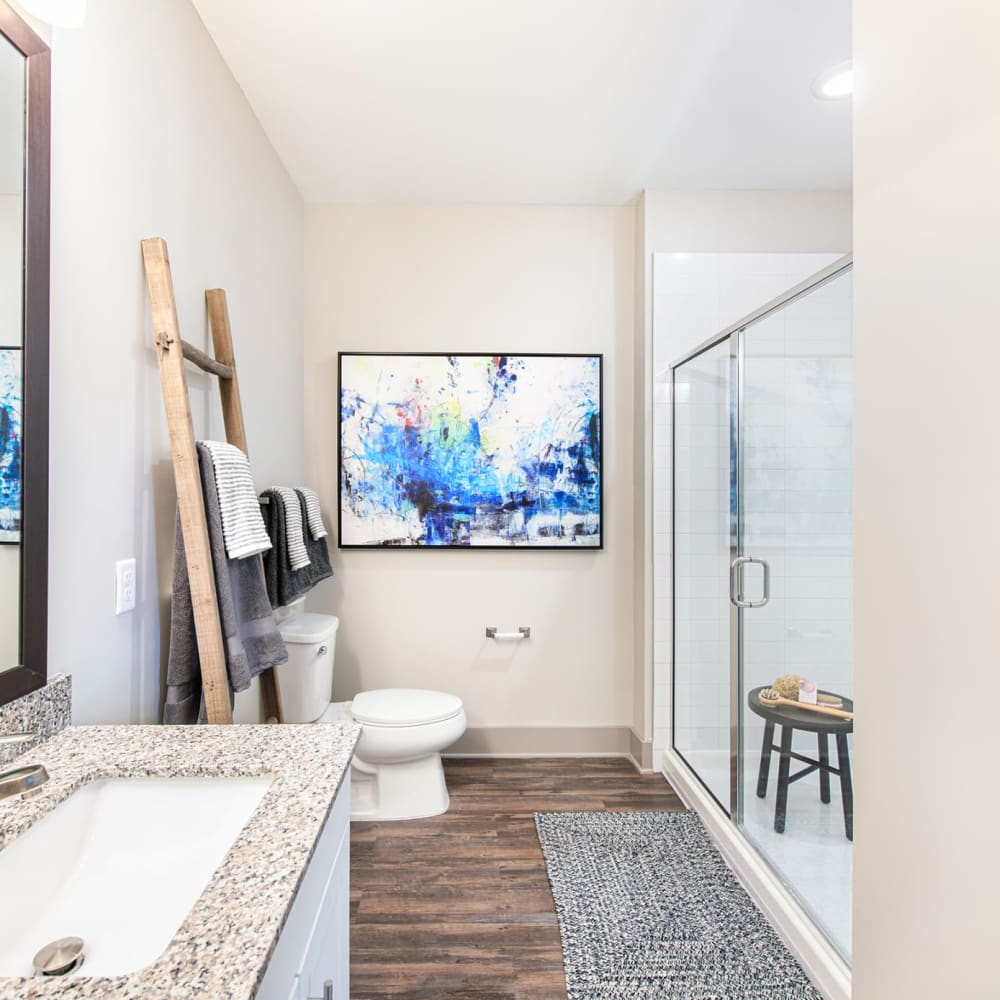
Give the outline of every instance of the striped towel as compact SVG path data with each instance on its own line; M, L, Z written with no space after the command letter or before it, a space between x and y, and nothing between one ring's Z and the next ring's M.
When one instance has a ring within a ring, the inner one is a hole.
M327 531L324 524L318 496L313 490L304 487L297 490L305 502L308 526L313 540L318 540L327 536Z
M231 559L241 559L267 551L272 547L261 514L247 456L242 450L228 443L204 440L203 445L210 453L215 476L226 554Z
M286 538L290 566L293 571L301 569L310 565L310 559L306 548L302 512L298 496L295 490L287 487L273 487L273 492L278 494L281 500L285 518Z

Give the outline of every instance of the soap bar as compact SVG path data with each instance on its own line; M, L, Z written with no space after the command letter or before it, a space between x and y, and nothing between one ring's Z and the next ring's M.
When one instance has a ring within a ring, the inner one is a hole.
M818 691L816 683L808 680L801 680L799 684L799 695L798 700L803 703L813 704L817 704L817 699Z

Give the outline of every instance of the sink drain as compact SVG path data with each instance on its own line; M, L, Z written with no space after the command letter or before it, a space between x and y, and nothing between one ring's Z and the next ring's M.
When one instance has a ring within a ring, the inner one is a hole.
M33 960L33 965L36 975L47 976L64 976L79 968L83 964L84 958L83 948L85 943L78 937L64 937L48 944L38 951Z

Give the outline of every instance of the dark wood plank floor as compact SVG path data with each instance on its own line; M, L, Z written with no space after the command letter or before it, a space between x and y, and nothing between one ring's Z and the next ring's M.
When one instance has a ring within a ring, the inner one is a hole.
M448 813L425 821L351 824L351 1000L382 997L547 1000L566 997L558 924L533 817L535 811L622 811L683 809L679 799L661 775L640 776L628 761L617 759L457 759L444 762L452 804Z

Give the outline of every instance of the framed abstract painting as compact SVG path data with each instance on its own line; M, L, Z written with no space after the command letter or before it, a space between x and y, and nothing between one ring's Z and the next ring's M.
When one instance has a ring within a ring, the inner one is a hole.
M339 355L339 547L344 548L518 548L590 550L602 548L602 355L382 354L344 352Z

